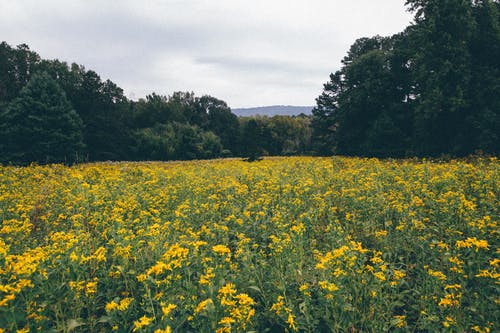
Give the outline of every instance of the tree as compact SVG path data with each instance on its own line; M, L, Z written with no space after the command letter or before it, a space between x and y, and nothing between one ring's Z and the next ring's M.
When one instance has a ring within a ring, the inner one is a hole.
M34 162L42 163L63 162L72 162L77 160L78 154L84 147L82 140L82 121L69 102L64 92L52 78L46 72L33 75L28 83L21 91L18 97L12 101L0 115L0 142L2 162L9 162L23 164Z
M404 124L412 121L405 100L408 94L408 85L400 71L404 63L395 55L394 46L398 41L399 36L388 38L377 36L358 39L351 47L347 55L342 62L343 68L330 76L330 81L324 85L324 90L317 100L317 105L313 110L312 126L313 130L313 146L316 152L322 155L336 154L381 156L385 155L402 156L408 148L409 129Z
M134 122L133 126L139 128L144 128L151 127L158 123L165 124L176 120L172 115L169 106L168 101L168 97L154 93L146 96L146 99L141 99L137 102L133 103L134 113Z
M30 50L26 44L19 45L15 48L10 47L5 41L0 44L0 102L7 103L17 97L20 91L27 83L32 75L36 70L41 60L38 54Z
M186 160L197 159L212 158L220 156L222 150L222 146L218 137L212 132L207 132L194 125L175 123L176 138L177 142L176 151L176 158Z
M266 144L269 153L273 155L287 155L302 154L306 153L310 142L310 129L309 118L306 116L292 116L276 115L270 118L267 118L267 123L266 127L270 130L272 145Z
M237 116L232 113L227 103L211 96L201 96L199 100L199 104L202 110L207 114L208 120L207 129L213 132L219 137L224 149L229 150L233 153L237 152L239 128L239 122Z
M159 123L152 127L140 129L135 132L135 144L134 146L135 150L133 153L135 159L140 160L173 160L176 156L176 148L177 142L176 133L172 124L159 124Z
M123 94L123 90L110 80L102 81L98 74L81 66L74 64L65 72L61 66L53 62L48 68L52 77L60 81L76 111L83 121L83 133L87 156L91 160L115 160L126 159L130 152L129 147L132 143L132 136L130 128L130 104Z
M457 154L461 155L467 153L464 134L469 130L470 125L466 120L473 108L467 95L470 90L471 76L471 55L469 51L474 25L471 2L467 0L407 0L410 9L415 12L416 32L414 36L417 40L415 54L415 80L418 85L416 92L415 125L415 140L414 145L419 155L439 155L445 153Z
M333 154L336 150L336 141L335 137L339 122L338 115L339 117L339 99L343 91L343 75L342 71L338 71L329 75L331 80L324 84L324 88L323 92L316 100L317 105L313 108L312 112L313 116L311 121L312 131L312 136L311 140L313 149L316 154L325 156Z
M205 122L206 114L204 116L202 113L197 107L197 99L193 92L183 92L177 91L168 97L168 105L171 116L170 120L182 123L189 123L195 125L201 126L201 124Z
M471 66L471 76L469 97L472 110L468 113L467 123L471 124L466 132L465 142L467 151L480 150L484 152L496 154L500 153L500 100L497 96L500 96L500 3L489 0L476 1L472 9L472 14L476 22L470 44Z
M263 146L264 146L263 137L263 129L255 118L250 118L243 123L241 127L241 137L240 141L242 146L242 152L248 159L248 161L254 161L258 160L264 151Z

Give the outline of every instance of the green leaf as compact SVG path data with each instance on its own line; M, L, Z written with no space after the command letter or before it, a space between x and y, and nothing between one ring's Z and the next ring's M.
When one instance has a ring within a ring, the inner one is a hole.
M260 293L262 291L256 286L249 286L248 289L251 289Z
M85 325L85 323L81 321L79 320L81 319L69 319L66 325L67 326L67 330L70 331L74 330L74 329L79 327Z

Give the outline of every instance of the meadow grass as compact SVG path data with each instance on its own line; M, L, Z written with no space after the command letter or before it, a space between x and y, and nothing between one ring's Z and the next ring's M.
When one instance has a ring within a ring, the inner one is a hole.
M64 166L0 167L0 332L266 332L367 332L402 331L498 332L500 328L500 259L498 217L499 161L494 158L434 162L423 160L386 160L338 157L330 158L294 157L290 158L267 158L254 164L234 159L161 163L104 163Z

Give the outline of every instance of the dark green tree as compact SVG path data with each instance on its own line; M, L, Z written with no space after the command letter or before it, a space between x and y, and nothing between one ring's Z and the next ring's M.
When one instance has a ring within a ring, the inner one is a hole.
M18 164L24 164L32 162L44 163L61 162L72 162L78 160L78 155L84 148L82 137L82 121L69 102L64 92L54 80L47 73L34 74L28 83L21 91L18 97L12 101L0 115L0 155L4 163L12 162Z
M261 157L264 152L264 141L263 128L255 118L250 118L243 123L241 127L241 137L240 141L242 146L242 154L247 157L248 161L256 161Z
M417 40L414 59L415 63L415 80L418 85L416 92L415 125L415 150L421 155L437 155L448 153L461 155L467 153L464 134L469 130L470 125L466 120L473 108L467 96L470 90L470 85L472 76L471 59L469 48L475 23L472 14L471 0L407 0L410 9L415 13L416 31L414 36Z
M471 109L466 120L469 125L468 129L465 133L464 144L467 151L472 152L478 150L488 153L500 154L500 97L500 52L500 1L482 0L474 3L472 14L475 19L475 24L470 45L471 65L471 76L469 96Z
M197 99L193 92L183 92L177 91L168 97L168 103L169 111L171 114L171 120L182 123L188 123L202 127L205 125L206 119L206 114L202 114L204 112L197 107Z
M194 125L175 123L176 141L177 141L176 152L176 159L188 160L197 159L202 159L219 157L222 150L222 146L219 138L212 132L207 132Z
M200 108L207 114L208 122L206 128L214 133L219 137L224 149L229 150L229 153L236 153L237 149L239 129L239 124L237 116L232 113L227 103L211 96L206 95L201 97L199 101Z
M159 123L154 126L137 130L135 134L135 141L133 155L134 159L139 160L159 160L161 161L172 160L176 158L177 140L176 133L172 124L161 124Z
M39 65L40 70L46 71L62 88L73 106L83 121L83 129L84 141L86 145L85 158L89 160L111 160L130 159L131 149L133 142L133 130L131 129L132 115L130 104L123 94L123 90L110 80L103 81L98 74L79 65L75 64L69 66L64 62L56 60L44 60Z
M133 126L139 128L144 128L151 127L158 123L164 124L179 120L179 117L175 117L172 113L168 103L168 97L154 93L152 93L145 98L133 103L134 113L134 121Z
M289 116L277 115L268 119L269 124L267 125L271 133L272 141L275 143L271 145L277 149L271 153L274 155L285 155L304 154L308 152L310 141L310 126L309 117L295 117Z
M324 84L323 88L324 88L323 92L316 100L316 107L313 108L312 112L313 116L311 121L312 133L311 141L313 150L316 154L324 156L332 155L333 153L337 151L336 144L336 133L339 123L339 100L343 91L343 72L339 71L330 74L330 81Z
M378 36L371 38L361 38L352 45L347 55L343 60L343 68L330 76L330 81L324 85L324 91L317 100L317 105L313 110L312 126L313 130L313 147L318 154L329 155L333 153L349 155L371 155L379 156L383 155L402 156L408 148L409 140L409 128L404 124L411 123L411 115L407 106L408 87L405 76L400 74L401 68L405 63L395 56L394 47L400 37L386 38Z
M26 44L19 45L15 48L10 47L5 41L0 44L0 102L8 103L19 95L20 90L27 84L32 74L38 70L38 66L41 60L38 54L30 50Z

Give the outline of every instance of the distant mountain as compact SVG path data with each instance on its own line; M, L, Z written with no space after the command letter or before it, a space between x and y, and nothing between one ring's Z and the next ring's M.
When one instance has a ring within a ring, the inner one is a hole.
M268 116L281 115L294 116L298 115L302 113L308 115L310 115L313 108L312 106L293 106L277 105L272 106L267 106L248 108L238 108L232 109L232 112L238 116L253 116L257 115Z

